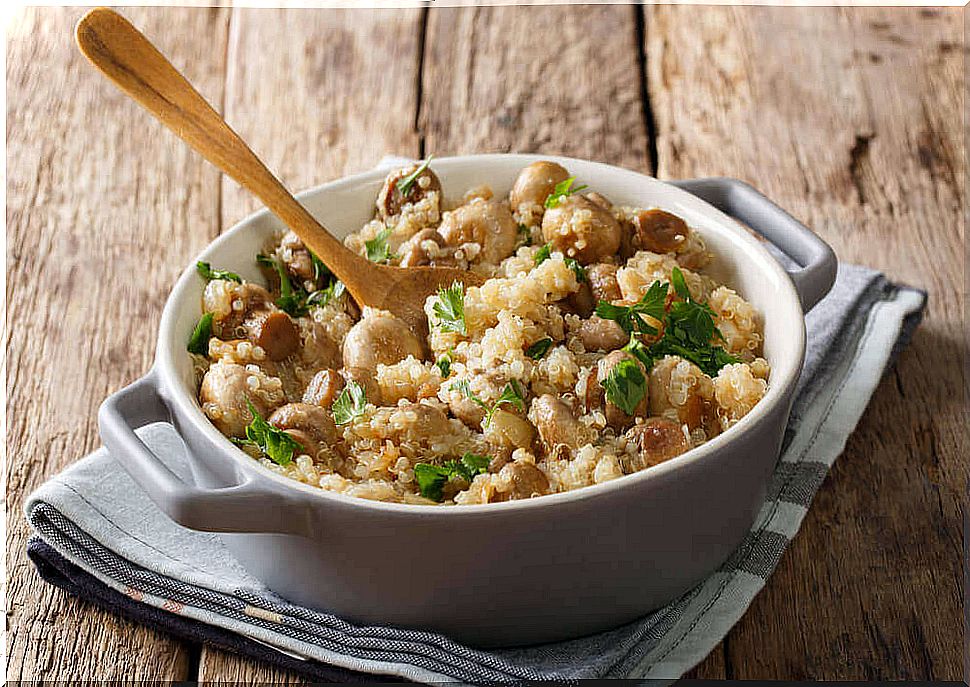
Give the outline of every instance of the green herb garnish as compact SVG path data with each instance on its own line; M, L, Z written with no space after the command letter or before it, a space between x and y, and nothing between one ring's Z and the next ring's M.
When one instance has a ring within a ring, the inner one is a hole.
M658 330L643 318L647 316L662 322L665 312L665 305L668 289L668 285L659 281L655 281L637 303L631 306L617 306L601 299L596 308L596 313L600 318L615 320L628 333L638 332L645 334L657 334Z
M242 278L237 274L233 272L225 270L212 269L211 264L207 262L199 261L196 266L197 270L201 277L208 280L223 280L232 281L238 283L242 283Z
M446 483L453 477L459 477L468 482L472 481L476 475L485 473L491 460L490 456L480 456L469 453L465 453L459 460L449 461L440 466L424 463L415 464L414 475L422 496L440 502L443 498L443 489Z
M275 303L281 310L294 317L306 315L311 305L321 307L343 294L345 287L343 283L335 279L327 267L311 253L311 259L315 259L314 264L315 276L329 277L333 280L326 286L310 293L300 286L292 283L284 265L275 258L262 254L257 254L256 259L258 264L269 267L275 270L280 282L280 296L276 299Z
M456 281L448 288L439 288L436 300L433 305L433 312L438 320L438 324L444 331L452 331L462 334L466 334L466 327L464 311L464 285Z
M410 192L412 187L420 176L428 167L434 155L429 155L429 157L413 172L396 183L396 187L400 194L406 197Z
M439 357L435 364L438 368L443 378L447 378L450 373L453 360L450 352L447 352Z
M252 415L252 421L246 428L246 439L260 449L263 453L277 464L282 466L290 463L295 452L304 450L303 446L284 431L272 426L261 417L251 402L247 398L247 406Z
M555 185L553 192L547 198L544 204L546 208L551 209L557 207L564 197L588 188L588 185L582 185L575 188L571 188L575 181L575 177L569 177L569 178Z
M534 342L526 351L526 355L533 359L538 360L545 356L545 355L552 346L554 342L551 338L547 337Z
M201 355L207 355L208 351L208 343L211 336L212 325L214 317L213 312L203 314L194 329L187 346L188 352Z
M516 249L523 246L530 246L532 238L530 228L520 222L517 226L517 230L518 240L516 245Z
M538 266L546 260L550 258L552 249L552 243L546 243L537 251L534 257L534 266Z
M587 276L585 268L575 259L566 257L564 259L566 266L570 268L574 273L578 282L582 283L587 281Z
M342 281L334 280L325 287L317 290L307 296L305 302L307 306L313 305L323 307L333 300L338 298L345 292L346 288Z
M369 261L377 263L383 263L393 257L390 251L388 240L393 230L390 226L377 233L373 239L365 241L366 256Z
M613 367L601 384L606 392L607 399L616 405L628 415L633 415L646 393L646 379L637 362L629 358L624 358Z
M503 405L511 405L524 412L525 408L524 401L524 395L521 388L516 380L509 381L505 386L498 399L491 406L471 391L468 380L463 380L454 384L453 387L458 389L467 397L486 411L482 424L483 428L488 427L495 412Z
M668 311L663 310L669 285L656 280L637 304L629 307L615 306L604 301L599 302L596 311L600 317L617 321L631 336L631 340L624 349L632 354L650 370L653 362L667 355L677 355L695 364L707 375L713 377L727 364L737 363L741 360L727 352L723 347L712 345L715 340L723 341L723 336L715 325L716 314L708 304L695 301L691 296L682 272L679 268L674 268L670 279L676 295ZM636 338L636 334L658 334L657 329L641 320L640 314L645 314L663 322L663 336L648 348Z
M333 403L332 410L335 425L343 425L364 414L367 402L365 390L357 381L350 380Z

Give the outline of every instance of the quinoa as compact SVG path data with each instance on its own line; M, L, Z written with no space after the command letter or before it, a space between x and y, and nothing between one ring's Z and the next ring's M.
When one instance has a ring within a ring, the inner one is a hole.
M430 333L421 341L390 313L358 306L325 271L307 272L312 256L293 234L279 237L265 248L305 296L319 290L326 298L308 299L301 310L286 313L294 326L292 351L259 344L259 318L280 311L278 274L266 268L269 287L214 279L204 289L202 311L212 314L212 333L205 356L193 356L203 411L224 434L241 442L252 459L288 478L326 490L362 498L417 504L478 504L540 496L612 481L695 447L737 424L766 394L772 371L762 355L763 325L759 312L730 286L717 283L703 271L711 257L700 233L689 228L672 253L659 254L639 246L635 218L642 208L614 207L600 196L576 200L574 211L546 216L546 200L552 189L530 164L520 175L517 207L486 184L468 190L455 206L447 206L434 171L414 166L391 172L378 198L375 217L345 239L347 248L367 256L369 243L385 241L388 263L445 265L474 270L487 277L485 283L457 291L463 315L458 323L441 314L442 295L431 295L424 304ZM655 331L632 329L634 341L623 351L593 350L597 340L578 336L593 314L598 299L583 270L595 262L615 265L614 306L627 308L648 296L652 287L682 278L689 297L668 288L663 313L643 320ZM703 346L723 348L717 366L698 352L696 359L666 354L640 359L636 346L649 351L667 335L665 319L675 299L709 314L716 332ZM252 410L297 443L291 455L280 458L245 440ZM631 414L621 406L611 375L625 361L638 397ZM429 469L442 476L435 490L421 484ZM418 174L406 197L394 185L413 174ZM618 252L603 257L596 245L619 245ZM601 244L596 231L621 232ZM453 246L437 231L444 221Z

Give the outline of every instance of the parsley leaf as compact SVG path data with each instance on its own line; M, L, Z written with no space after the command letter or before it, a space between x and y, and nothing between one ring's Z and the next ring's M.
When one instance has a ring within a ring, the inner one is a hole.
M462 334L466 334L466 327L464 311L464 285L456 280L449 289L439 288L437 298L433 305L433 312L438 320L438 324L444 331L452 331Z
M214 317L213 313L204 313L198 322L191 336L186 349L191 353L202 355L207 355L208 351L208 343L211 336L212 325Z
M443 488L452 477L458 477L468 482L472 481L476 475L485 473L492 457L465 453L460 460L449 461L440 466L426 463L419 463L415 465L414 474L421 496L440 502L443 498Z
M305 302L306 306L315 305L321 307L325 306L334 299L338 298L345 292L346 288L342 281L335 280L323 288L315 291L307 296Z
M279 277L280 285L280 295L274 303L282 310L293 317L298 317L307 314L311 305L322 307L345 292L345 285L338 280L334 279L332 274L326 266L311 253L311 257L314 261L315 278L320 276L329 277L333 280L326 286L310 293L300 286L292 283L283 264L275 258L262 254L257 254L256 259L258 264L274 269Z
M585 268L575 259L566 257L564 260L567 267L569 267L574 273L578 282L582 283L588 280Z
M554 342L551 338L545 337L532 344L526 351L527 356L533 359L538 360L545 356L545 355L552 346Z
M207 262L200 261L196 263L197 271L203 279L212 280L224 280L233 281L237 283L242 283L242 278L237 274L233 272L225 270L212 269L211 264Z
M393 257L390 251L388 240L393 230L390 226L377 233L373 239L365 241L366 256L369 261L379 263L383 263Z
M624 358L614 366L601 384L605 389L607 399L616 405L628 415L633 415L646 393L646 379L636 361L629 358Z
M551 255L552 245L551 243L545 243L536 253L534 257L534 266L538 266L546 260L550 258Z
M365 390L357 381L350 380L333 403L332 412L336 425L343 425L364 414L367 402Z
M447 378L451 372L452 357L449 351L439 357L435 364L438 368L443 378Z
M410 192L414 184L420 176L428 167L434 155L430 155L425 161L423 161L416 170L406 177L397 182L396 187L399 193L403 196L407 196Z
M272 426L261 417L251 402L247 398L247 405L252 417L252 421L246 428L246 436L248 440L257 446L263 453L277 464L282 466L291 463L295 451L303 451L303 446L284 431Z
M452 386L459 390L467 397L486 411L482 424L483 428L488 427L495 412L502 405L512 405L521 411L525 411L524 396L521 388L516 380L512 380L506 384L496 402L490 406L473 392L471 390L468 380L461 380Z
M569 178L557 184L552 192L546 199L544 204L546 208L551 209L557 207L564 197L588 188L588 185L582 185L575 188L571 188L575 181L575 177L569 177Z
M637 303L631 306L618 306L602 300L597 304L596 313L600 318L615 320L628 333L636 332L653 335L658 333L657 328L650 324L643 316L648 316L654 320L663 321L665 310L665 304L669 285L655 280Z
M622 350L631 354L641 362L649 372L652 367L654 359L650 351L635 335L631 334L630 341L624 346Z

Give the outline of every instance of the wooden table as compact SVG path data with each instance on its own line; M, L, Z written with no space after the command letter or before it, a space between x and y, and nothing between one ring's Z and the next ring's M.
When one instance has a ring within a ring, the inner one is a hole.
M713 678L960 679L962 642L962 506L970 445L963 383L965 283L964 43L960 10L637 6L362 10L132 9L125 13L162 47L292 189L298 189L370 167L387 152L417 156L490 151L549 152L598 159L670 178L725 174L750 181L826 238L843 260L871 265L930 292L928 315L910 347L881 383L868 410L815 501L802 530L743 619L691 676ZM193 254L257 205L116 91L80 58L71 41L77 8L19 10L9 25L7 56L7 364L8 418L7 564L8 680L296 680L296 676L123 621L42 583L23 553L28 532L20 511L23 498L43 480L99 445L94 414L103 397L145 373L151 361L158 318L169 288Z

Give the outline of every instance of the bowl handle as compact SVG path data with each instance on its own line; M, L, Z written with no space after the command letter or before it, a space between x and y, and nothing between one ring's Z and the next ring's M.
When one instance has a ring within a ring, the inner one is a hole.
M674 181L672 184L687 191L746 224L781 250L797 264L799 269L788 272L794 284L804 312L809 310L826 295L833 285L836 277L837 259L831 247L809 229L751 186L739 180L719 177Z
M171 412L159 392L154 371L115 393L104 401L99 410L100 435L106 447L150 498L170 519L188 528L199 531L307 534L306 509L301 509L285 495L258 485L252 476L236 486L211 489L199 487L185 482L154 454L135 432L136 428L155 422L171 422Z

